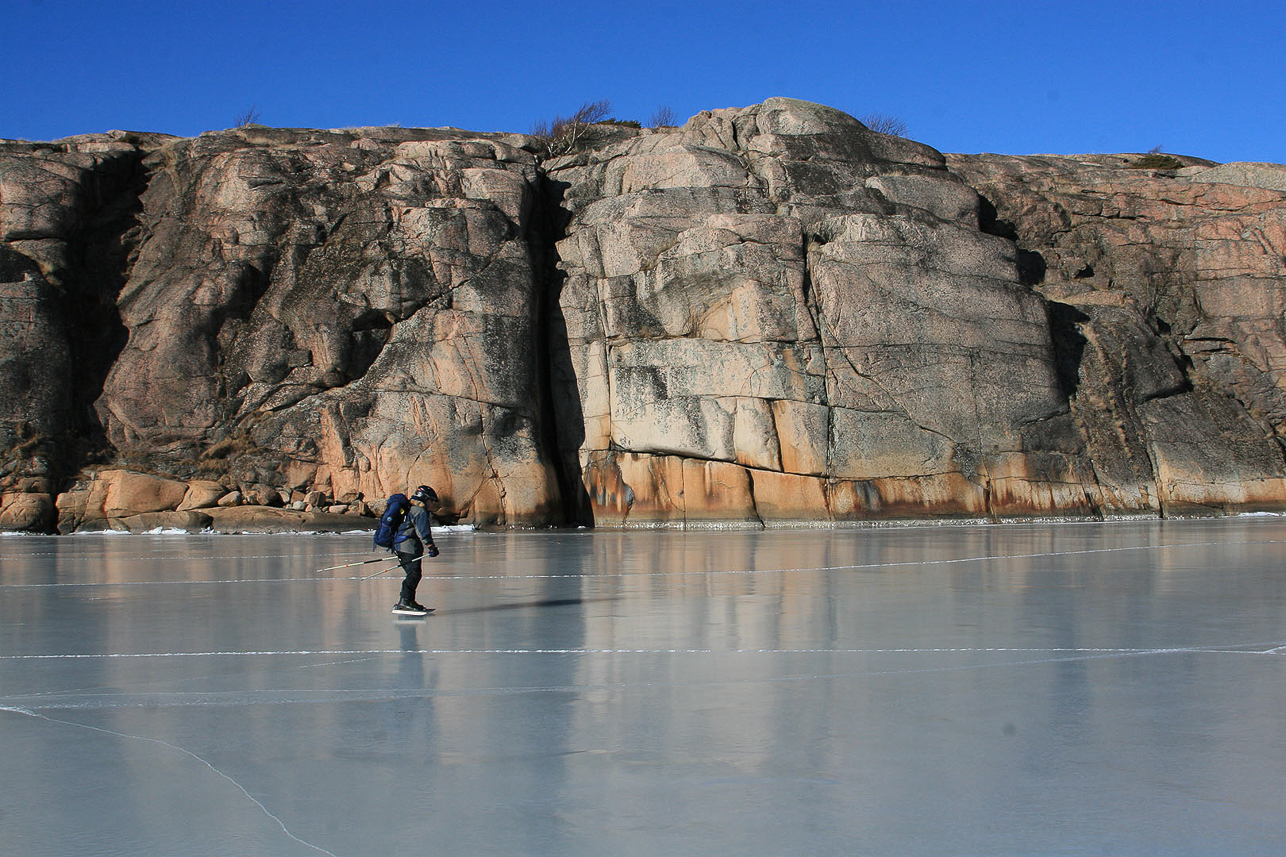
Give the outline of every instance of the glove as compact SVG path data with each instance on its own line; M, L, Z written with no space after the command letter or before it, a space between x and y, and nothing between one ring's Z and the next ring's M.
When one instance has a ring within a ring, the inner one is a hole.
M440 552L436 545L430 544L426 549L425 554L430 558L439 556Z

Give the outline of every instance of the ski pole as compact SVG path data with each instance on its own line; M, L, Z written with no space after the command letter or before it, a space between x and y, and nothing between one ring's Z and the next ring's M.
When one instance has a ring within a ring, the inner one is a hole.
M330 570L336 570L371 563L386 561L386 557L381 557L372 559L324 568L317 569L314 573L318 573Z
M388 567L370 575L365 576L361 578L362 580L369 579L383 574L398 568L402 565L400 559L397 564ZM420 556L414 557L410 561L422 559L427 554L422 554Z

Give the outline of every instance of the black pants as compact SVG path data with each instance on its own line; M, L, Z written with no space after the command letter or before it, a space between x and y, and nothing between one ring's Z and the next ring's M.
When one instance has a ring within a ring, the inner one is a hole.
M422 577L421 562L420 556L422 551L407 553L398 550L395 551L398 561L405 573L405 577L402 583L400 599L402 603L410 604L414 603L416 590Z

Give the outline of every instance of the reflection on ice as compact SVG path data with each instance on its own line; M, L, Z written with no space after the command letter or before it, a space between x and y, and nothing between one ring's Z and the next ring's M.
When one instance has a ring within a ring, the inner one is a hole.
M1286 828L1280 773L1286 762L1286 577L1280 572L1286 520L1258 518L1209 521L947 527L838 531L444 534L419 594L439 612L422 620L391 617L399 574L369 577L369 566L316 571L370 557L368 535L13 538L0 543L0 852L18 854L482 854L1273 854Z

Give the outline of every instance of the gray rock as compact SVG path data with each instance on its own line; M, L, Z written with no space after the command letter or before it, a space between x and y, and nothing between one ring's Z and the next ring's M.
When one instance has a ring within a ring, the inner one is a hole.
M0 454L7 454L21 445L37 444L36 448L48 452L48 439L66 430L72 405L71 356L58 289L45 278L34 261L0 243ZM36 475L32 466L23 466L19 475Z
M773 506L772 520L829 520L837 516L823 486L765 474L893 481L962 473L973 480L985 455L1023 455L1023 426L1068 409L1056 375L1044 300L1021 285L1013 245L979 231L979 195L944 168L943 156L921 145L874 134L837 110L775 98L761 106L698 115L678 133L629 141L548 165L553 178L569 184L565 197L571 216L559 252L567 280L560 301L577 389L561 396L579 404L583 421L564 432L564 461L586 474L591 512L598 523L637 523L641 500L676 496L669 467L636 467L639 456L673 456L734 463L755 469L754 504ZM664 478L671 491L639 481ZM618 504L626 490L635 500Z
M1233 162L1190 173L1189 177L1192 181L1228 184L1286 192L1286 165L1266 163Z
M1286 359L1286 340L1280 326L1281 249L1286 247L1286 196L1257 186L1284 168L1267 165L1261 172L1242 165L1165 175L1063 157L952 156L949 164L994 204L995 229L1013 232L1035 288L1049 298L1063 387L1068 391L1071 421L1061 443L1034 438L1067 463L1066 478L1082 484L1093 508L1107 512L1217 513L1258 509L1281 510L1286 496L1280 489L1286 469L1280 438L1286 421L1286 391L1276 367Z
M227 132L171 143L151 157L164 174L143 194L145 232L118 306L131 338L106 381L97 410L115 447L191 457L207 454L224 437L245 430L249 441L223 458L232 473L246 461L281 478L292 472L335 493L385 494L404 479L432 481L479 521L536 522L552 514L558 500L539 439L540 408L535 377L535 277L529 240L537 177L534 157L499 140L452 131L383 133Z
M509 527L574 522L635 526L754 526L848 522L894 517L1179 514L1286 508L1286 336L1281 329L1286 217L1280 166L1180 160L1179 170L1136 170L1138 156L947 156L911 140L873 133L839 110L794 99L772 99L754 107L707 111L664 133L618 129L590 136L588 148L538 164L532 138L441 129L378 128L331 132L254 127L182 139L112 132L44 144L0 144L0 528L74 528L198 526L207 514L214 528L348 526L419 483L435 486L450 518ZM145 473L85 467L92 461L122 461Z

